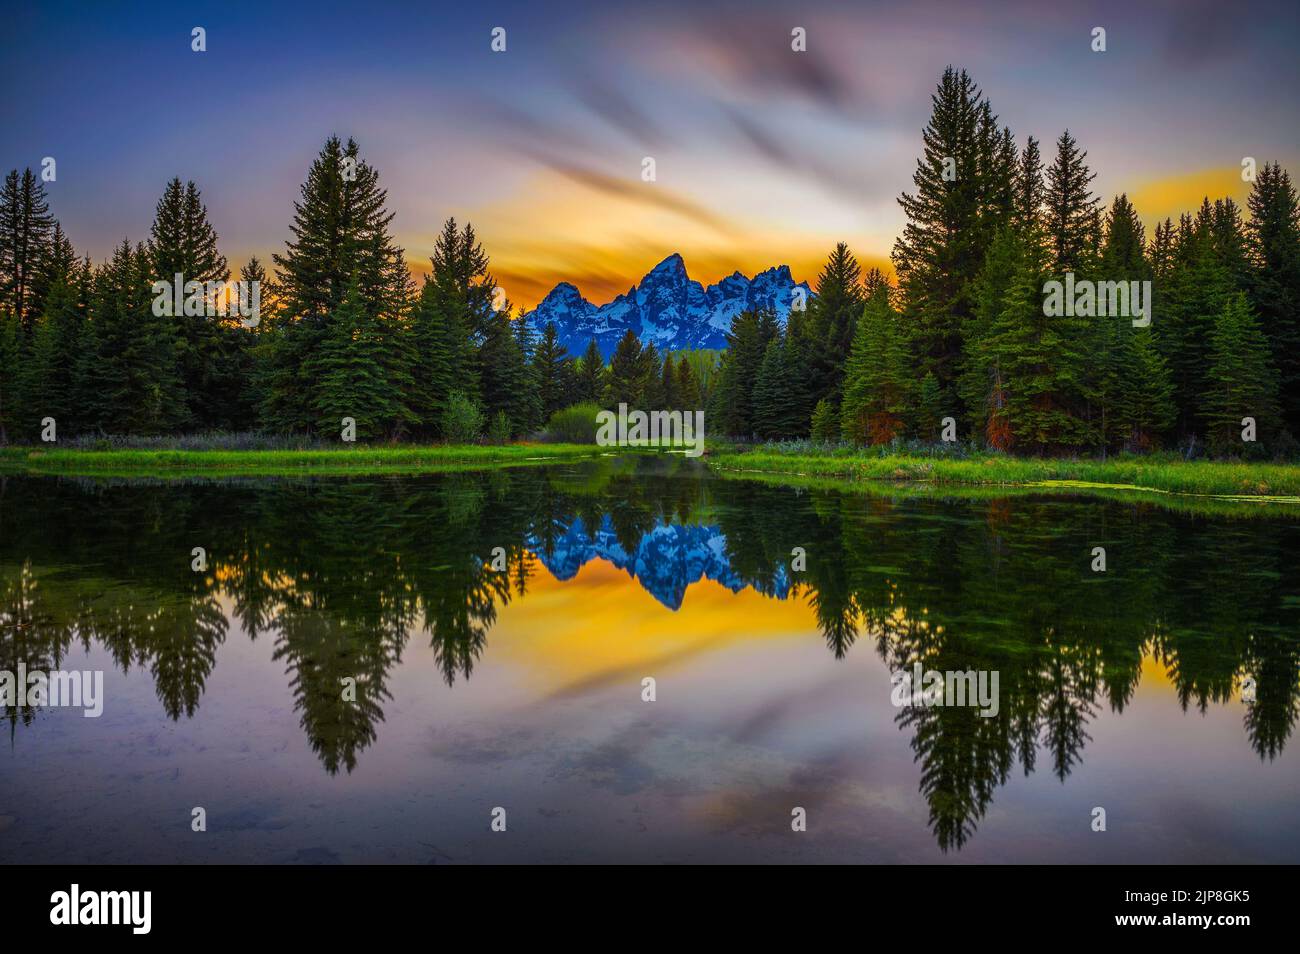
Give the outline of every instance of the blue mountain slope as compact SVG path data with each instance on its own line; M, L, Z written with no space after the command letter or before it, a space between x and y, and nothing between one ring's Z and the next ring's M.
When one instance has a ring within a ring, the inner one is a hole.
M602 559L625 571L663 605L675 611L681 607L687 588L705 578L712 580L735 592L750 587L782 600L789 596L790 582L784 567L779 568L773 580L767 586L747 579L731 569L725 537L717 527L698 525L660 524L642 535L635 552L629 553L618 541L610 518L607 514L593 534L579 518L552 538L549 549L530 539L529 546L546 568L560 581L572 579L586 563L593 559Z
M601 306L585 300L576 287L566 282L559 283L526 318L538 335L549 321L555 322L561 343L575 356L581 356L594 336L607 361L620 339L630 327L644 344L654 344L659 351L725 347L725 336L735 315L746 309L769 308L783 325L796 298L794 289L801 288L807 301L813 296L806 282L795 283L786 264L759 273L751 279L737 272L708 287L689 278L681 256L677 252L667 257L624 294Z

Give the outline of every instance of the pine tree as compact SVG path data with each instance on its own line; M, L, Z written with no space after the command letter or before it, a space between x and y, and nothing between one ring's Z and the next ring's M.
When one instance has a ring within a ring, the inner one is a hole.
M630 410L638 407L642 391L643 382L642 375L643 369L641 357L642 348L639 339L630 327L619 341L611 358L606 378L604 407L616 410L620 403L625 403Z
M1013 224L1022 232L1042 226L1046 199L1043 166L1038 141L1031 136L1027 140L1026 146L1020 157L1015 177L1015 192Z
M1129 380L1129 376L1142 370L1142 362L1135 360L1131 315L1098 315L1091 319L1089 333L1091 348L1087 395L1096 443L1104 456L1111 448L1132 438L1131 415L1123 405L1126 396L1142 388L1142 383ZM1136 211L1123 193L1115 199L1105 219L1105 237L1100 250L1097 271L1099 281L1124 283L1149 280L1150 273L1145 256L1145 231Z
M217 234L210 222L198 188L192 180L183 185L179 178L173 178L167 185L156 207L148 247L153 278L171 283L178 272L182 277L182 282L197 281L202 283L228 280L230 274L226 258L219 253Z
M769 340L754 383L753 392L752 430L760 437L766 439L777 439L792 436L803 422L793 419L789 412L789 395L791 388L786 361L786 350L781 336L777 335Z
M39 318L44 312L46 297L58 281L68 279L75 274L78 262L75 250L71 242L63 232L60 223L55 220L48 248L32 281L31 291L32 313Z
M640 382L640 388L637 406L646 411L659 410L666 408L665 399L661 392L662 364L659 354L653 343L647 343L643 348L640 356L638 377Z
M844 395L840 410L841 433L845 441L860 444L887 443L904 432L912 406L914 374L910 365L908 345L899 316L892 306L887 291L879 290L867 303L860 320L846 369Z
M1205 199L1194 218L1188 215L1182 217L1173 243L1172 264L1156 295L1156 310L1153 322L1159 347L1168 364L1175 389L1175 402L1179 411L1178 432L1184 436L1196 433L1207 424L1201 413L1207 382L1211 333L1218 317L1230 299L1241 289L1235 285L1230 265L1219 256L1218 248L1224 243L1221 236L1217 242L1213 230L1214 210L1210 202Z
M1080 412L1085 386L1086 348L1086 318L1044 315L1043 289L1048 277L1047 251L1039 236L1030 233L1020 244L1017 261L986 344L988 366L996 368L1001 378L986 427L995 436L989 442L1002 449L1016 448L1040 453L1082 447L1088 440L1088 427Z
M540 389L540 373L536 363L536 337L526 316L522 315L510 322L523 363L518 383L519 391L513 403L513 412L510 417L515 433L528 433L540 427L547 419L544 415Z
M1060 275L1070 271L1081 275L1088 270L1099 238L1100 223L1098 207L1100 198L1092 194L1090 185L1095 177L1085 162L1087 154L1079 149L1076 142L1067 129L1057 141L1057 157L1047 171L1045 197L1046 213L1045 220L1053 270Z
M670 351L664 355L661 370L659 388L659 396L662 403L662 408L666 410L672 410L681 408L681 398L679 394L677 384L676 367Z
M1138 452L1157 448L1176 420L1172 383L1167 365L1156 344L1155 337L1151 327L1132 328L1127 337L1126 369L1121 381L1117 412L1122 432L1129 447Z
M844 371L844 363L853 337L855 325L864 301L860 265L845 243L839 242L831 253L817 280L815 296L808 305L806 319L795 323L805 338L804 347L808 365L810 400L816 400L826 396L838 397Z
M0 310L6 310L13 314L24 332L30 334L42 304L35 295L41 273L51 252L55 223L49 212L44 185L29 167L20 176L16 169L7 175L0 193Z
M749 436L755 433L753 390L769 342L779 331L774 315L769 312L748 310L737 314L733 319L727 338L728 345L718 371L718 382L711 400L710 415L722 433L734 436Z
M82 408L86 424L109 433L154 435L175 431L186 419L185 397L170 319L153 314L152 269L145 245L132 248L125 239L96 277L94 303L84 350L95 358L81 366L82 392L94 398Z
M78 313L74 289L69 283L73 275L66 274L56 278L45 299L43 313L37 322L33 338L23 402L31 418L27 423L27 431L34 436L40 419L49 416L55 419L61 432L69 435L78 433L83 425L78 404L76 365L81 342L83 317Z
M604 360L596 340L592 338L582 358L578 372L577 390L579 400L600 403L605 397L605 373Z
M933 372L927 372L917 388L916 408L914 430L921 440L932 443L937 441L941 435L942 420L944 408L942 391Z
M151 281L163 281L171 289L176 275L180 275L182 286L191 281L202 283L227 281L230 274L226 259L218 251L216 231L211 224L194 181L183 185L178 177L170 181L156 207L148 248ZM235 337L223 335L219 320L204 313L187 315L184 301L175 303L171 294L164 296L163 306L176 332L178 359L184 388L188 422L205 429L225 425L234 383L227 378L238 357L225 353L236 345Z
M679 401L677 408L684 411L704 410L704 404L698 383L686 354L684 352L679 358L676 370L677 381L676 386L676 391Z
M411 295L411 281L401 248L396 246L389 231L393 215L385 209L386 192L378 186L378 173L359 157L359 147L350 139L345 147L337 137L330 137L310 168L295 207L292 236L283 255L275 254L278 315L274 337L266 342L260 378L265 400L262 411L265 424L282 431L307 430L318 420L315 381L305 373L310 358L322 343L332 316L352 281L356 281L359 300L368 315L382 321L398 323L404 319Z
M811 440L821 443L836 443L840 437L841 427L835 407L827 400L822 400L815 406L811 419Z
M476 352L473 328L484 332L479 311L491 312L492 279L487 273L487 256L474 238L471 226L459 231L454 220L448 219L435 243L431 268L411 316L411 336L415 359L412 405L426 433L440 433L445 405L451 393L456 390L476 397L479 392L480 357Z
M329 317L326 331L318 351L308 363L307 371L317 383L313 397L316 430L323 435L337 435L341 433L343 419L350 417L355 421L357 438L365 440L400 434L402 428L417 420L405 404L404 393L410 382L394 370L388 360L391 344L383 322L370 314L358 280L347 287L342 300Z
M263 266L257 256L252 256L239 272L238 280L247 291L247 305L252 306L253 289L257 287L258 311L256 316L229 315L217 321L219 343L211 385L214 412L211 417L212 424L219 428L235 431L249 430L256 426L261 397L256 385L256 349L261 337L275 322L267 320L274 311L273 294ZM232 303L240 292L231 292ZM255 325L245 324L257 320Z
M567 352L559 341L557 328L553 321L548 321L534 355L534 364L537 370L539 394L543 420L549 420L552 414L569 404L565 377Z
M907 218L903 233L896 241L892 255L904 301L904 313L921 371L934 371L944 392L954 391L963 349L962 329L972 313L974 283L1015 190L1008 190L1014 174L1007 166L1013 150L993 150L995 119L970 75L949 66L932 98L932 115L923 132L923 153L913 177L917 192L901 196L899 202Z
M480 385L483 408L487 419L490 423L499 412L504 414L510 423L513 433L524 433L537 426L540 415L536 383L517 334L516 322L512 321L508 306L493 314L479 353Z
M23 364L20 351L21 331L17 318L5 309L0 308L0 446L7 445L11 438L17 439L25 414L20 403L19 371Z
M1207 442L1213 452L1222 454L1242 450L1243 418L1254 417L1260 436L1271 433L1276 423L1277 405L1277 377L1271 362L1268 344L1244 294L1231 296L1216 319L1210 337L1209 361L1206 390L1202 396L1202 416L1207 426Z
M1026 243L1042 235L1032 216L999 232L989 250L985 264L973 286L973 309L963 328L964 348L957 388L973 434L980 436L991 448L1006 449L1011 439L1003 412L1006 399L1006 378L993 345L994 330L1003 308L1006 295L1021 263Z
M1249 284L1251 301L1270 344L1274 363L1279 373L1280 399L1286 424L1293 434L1300 434L1300 205L1288 174L1276 162L1260 169L1248 200L1250 219L1247 229L1250 266Z

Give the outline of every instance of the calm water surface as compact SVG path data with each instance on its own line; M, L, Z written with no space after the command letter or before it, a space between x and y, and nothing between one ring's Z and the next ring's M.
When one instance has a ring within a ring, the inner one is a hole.
M712 477L685 460L616 460L436 477L169 482L0 477L0 669L104 669L104 715L93 720L70 708L0 708L0 861L113 862L833 861L1300 862L1300 759L1294 734L1300 702L1300 519L1186 513L1128 500L845 493ZM984 719L974 707L894 707L889 673L921 662L925 669L998 671L999 714ZM1107 573L1090 570L1094 546L1107 548ZM206 808L208 831L190 831L193 807ZM208 571L191 571L191 550L206 548ZM792 808L806 809L808 831L791 831ZM1091 830L1093 807L1106 808L1107 831ZM495 807L506 809L507 831L489 830ZM343 701L344 679L357 680L357 703ZM644 678L656 679L656 701L642 701Z

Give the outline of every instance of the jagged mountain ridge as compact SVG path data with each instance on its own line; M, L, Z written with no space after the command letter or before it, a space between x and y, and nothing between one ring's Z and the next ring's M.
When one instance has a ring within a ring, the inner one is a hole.
M813 297L807 282L794 282L787 264L773 267L748 278L738 271L707 287L689 277L681 256L673 252L626 292L603 306L587 301L575 286L567 282L558 283L526 318L538 336L550 320L555 322L560 341L574 357L582 355L593 337L607 361L619 340L631 327L643 344L652 344L661 351L726 347L725 337L733 317L745 309L770 308L783 325L788 315L798 287L803 290L806 302Z
M737 592L748 587L783 601L789 595L790 581L784 567L778 567L771 584L765 586L744 577L732 570L726 548L726 537L718 527L660 523L642 535L635 552L629 553L618 540L611 518L606 514L596 531L590 533L580 517L552 537L547 547L534 537L529 539L528 546L552 575L562 582L572 579L588 561L602 559L625 571L664 606L675 611L680 609L687 589L705 577Z

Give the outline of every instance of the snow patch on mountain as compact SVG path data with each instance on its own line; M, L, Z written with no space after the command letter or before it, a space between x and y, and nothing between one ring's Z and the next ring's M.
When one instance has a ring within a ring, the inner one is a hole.
M795 282L787 265L772 267L749 278L738 271L707 287L689 277L681 255L673 252L626 292L603 306L586 301L576 287L567 282L558 283L526 318L539 336L548 322L555 322L560 342L575 356L582 355L593 337L607 361L620 338L631 328L643 344L653 344L659 351L726 347L725 336L735 315L747 309L770 309L783 326L797 296L809 302L813 294L806 282Z

